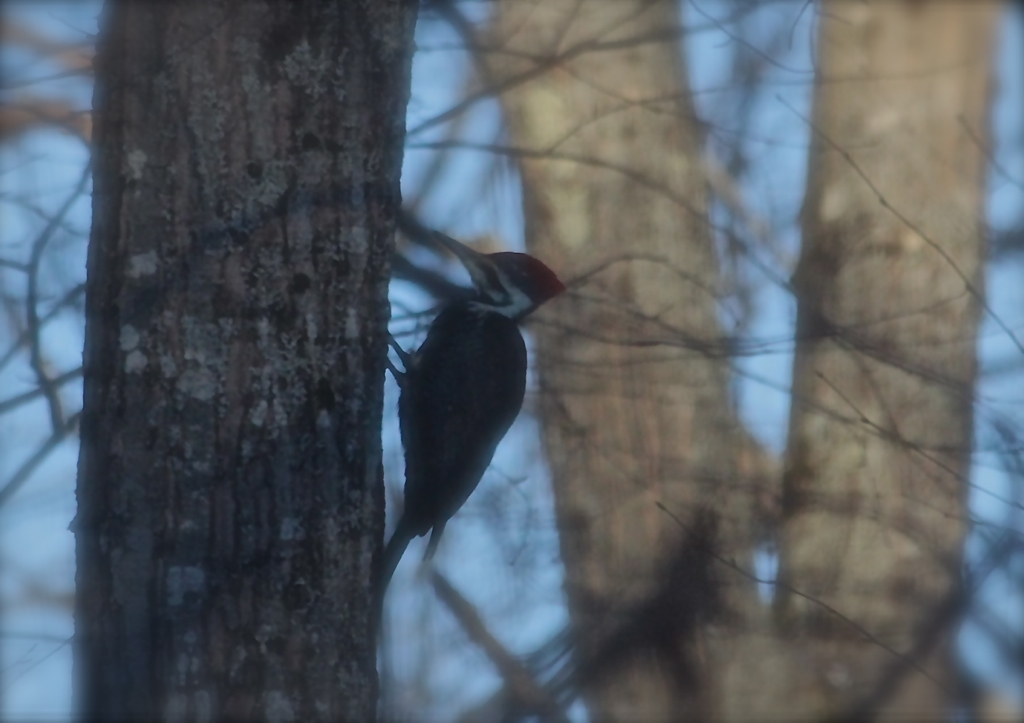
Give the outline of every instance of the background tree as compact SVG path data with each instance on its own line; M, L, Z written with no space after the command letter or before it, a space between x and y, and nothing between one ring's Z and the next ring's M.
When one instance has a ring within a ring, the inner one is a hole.
M404 2L293 6L227 2L212 5L108 3L100 34L94 109L94 203L86 302L85 393L76 529L78 550L75 658L82 715L90 719L368 719L376 707L376 622L369 582L382 537L380 425L388 268L397 209L414 6Z
M803 247L794 282L798 307L794 400L786 458L780 577L787 584L776 597L776 612L792 659L826 674L794 677L776 707L814 717L843 715L857 709L888 716L943 717L957 697L948 643L960 601L967 509L979 316L986 306L982 268L985 252L983 223L986 156L987 139L991 48L999 7L993 3L889 4L851 6L833 2L822 6L809 176L802 215ZM825 611L820 602L838 610L878 639L852 635L848 624Z
M511 151L519 158L524 187L527 244L570 278L588 275L569 299L553 305L537 335L545 445L552 471L570 615L580 637L578 657L613 654L602 646L638 603L668 584L666 562L686 539L685 531L654 503L676 510L710 509L720 513L722 552L748 562L753 548L753 505L762 496L743 462L756 457L729 400L728 348L716 316L721 283L708 215L709 193L700 151L701 134L688 89L687 69L676 42L681 26L676 2L574 2L543 3L500 2L489 44L503 51L490 56L491 81L500 86L532 72L537 75L501 96L509 119ZM679 670L655 655L639 655L601 678L588 697L596 715L610 720L665 719L686 714L707 718L714 709L713 696L689 697L717 686L713 673L683 687ZM689 589L676 591L676 605L648 618L629 644L641 650L668 636L683 649L692 643L695 621L686 619L686 598L710 593ZM694 613L711 616L707 601L693 600ZM551 58L550 68L536 74L539 65Z

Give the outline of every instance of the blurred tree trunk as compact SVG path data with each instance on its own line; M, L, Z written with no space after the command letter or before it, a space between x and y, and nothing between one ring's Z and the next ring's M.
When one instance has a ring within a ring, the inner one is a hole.
M788 585L833 607L877 638L870 641L821 606L781 589L775 600L780 629L791 655L788 684L779 687L775 710L816 719L874 709L884 718L940 719L948 713L953 682L948 665L968 513L966 501L972 440L972 408L976 366L975 349L983 289L985 152L970 135L987 136L992 41L999 7L988 2L930 3L908 1L865 4L831 1L822 6L808 188L802 213L804 246L794 281L798 291L798 345L786 467L780 577ZM933 680L893 653L911 657Z
M716 310L719 276L708 218L708 196L701 158L701 135L688 93L687 71L679 47L677 2L552 0L541 3L500 2L487 53L490 81L500 86L532 72L536 77L502 94L514 146L520 155L528 247L569 280L604 263L606 267L568 295L545 308L534 326L542 395L541 408L547 456L552 472L570 612L577 635L579 660L593 659L636 606L670 584L665 567L687 539L679 524L655 505L660 502L685 520L702 507L719 513L720 552L742 563L750 560L753 501L760 498L751 474L758 453L740 429L728 393L730 376ZM595 720L675 720L687 712L697 720L713 715L718 681L700 670L693 690L685 690L671 652L661 657L618 650L614 671L592 681L585 695ZM646 635L694 660L694 626L675 608L667 620L646 619L631 638L642 646ZM737 575L720 576L734 588L730 606L737 611L754 601L753 591ZM667 591L682 607L709 591L685 588L694 581L681 581L684 589ZM719 642L702 642L706 656L717 654Z
M604 720L855 716L870 710L936 717L949 711L946 659L965 529L965 483L971 446L971 412L982 261L983 154L965 130L984 136L994 6L984 4L831 2L821 11L820 61L814 119L823 136L815 136L804 216L805 246L797 276L800 336L787 467L781 582L772 619L737 575L723 566L716 577L726 585L722 624L693 631L658 620L654 633L698 640L693 694L654 655L628 657L616 673L584 692L594 717ZM522 172L529 246L568 277L618 258L571 295L542 311L536 333L546 447L554 481L569 604L583 659L603 646L602 636L639 600L671 584L664 562L680 544L681 531L654 503L686 514L705 506L720 513L719 553L745 565L773 487L756 483L766 464L737 424L727 392L729 373L716 317L717 268L708 222L700 143L677 41L675 2L500 2L485 67L500 86ZM825 137L841 145L883 194L891 210Z
M94 217L88 262L85 386L77 518L76 694L81 715L90 720L368 720L376 704L375 637L370 581L383 533L380 435L389 260L396 211L416 5L406 0L347 0L296 5L273 2L107 3L97 56Z

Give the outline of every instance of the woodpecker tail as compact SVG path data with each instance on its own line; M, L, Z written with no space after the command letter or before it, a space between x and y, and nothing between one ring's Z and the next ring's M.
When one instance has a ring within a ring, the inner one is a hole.
M383 561L376 587L377 610L381 612L385 594L397 566L411 540L415 535L403 515L390 539L386 545L383 557Z
M447 521L440 521L434 525L424 554L423 561L428 562L432 559L435 553L441 536L444 530Z

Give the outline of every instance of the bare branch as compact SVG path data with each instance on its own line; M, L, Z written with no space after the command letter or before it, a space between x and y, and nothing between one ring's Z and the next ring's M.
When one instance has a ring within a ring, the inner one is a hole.
M21 23L6 20L0 27L0 42L6 45L19 45L33 50L44 57L51 59L70 70L91 71L94 53L94 38L89 38L76 43L61 41L48 37Z
M61 426L63 417L60 400L55 385L46 373L41 346L40 322L37 305L38 295L39 268L43 253L48 243L61 222L84 191L91 176L91 164L87 163L74 190L33 244L29 265L26 305L26 329L30 344L30 364L48 401L52 427L55 434Z
M447 606L470 638L483 650L505 680L506 685L516 700L527 712L542 715L548 720L569 721L565 713L548 692L534 680L530 673L488 630L475 609L440 573L433 571L431 581L438 596Z
M40 319L39 324L40 329L53 319L64 308L73 304L84 294L86 284L82 283L73 287ZM14 343L0 359L0 369L6 366L16 354L21 347L28 343L30 335L27 330L21 332L18 338ZM23 270L29 271L26 265Z
M12 496L19 490L37 468L60 443L77 429L81 414L80 410L72 415L62 426L55 430L47 440L14 474L0 490L0 507L7 503Z
M44 387L36 387L35 389L5 400L0 401L0 415L7 412L31 401L46 393ZM66 383L82 376L84 367L80 367L50 379L50 384L54 387L59 387Z
M92 130L92 115L90 110L82 110L65 101L30 97L22 99L16 103L7 103L0 105L0 141L7 141L23 133L43 125L51 125L62 129L78 137L86 143L90 142Z

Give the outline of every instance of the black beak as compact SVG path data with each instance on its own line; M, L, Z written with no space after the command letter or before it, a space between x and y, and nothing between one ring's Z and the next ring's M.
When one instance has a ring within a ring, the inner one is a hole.
M487 289L491 286L485 268L492 268L493 264L486 255L475 251L467 246L444 234L434 231L432 235L435 240L458 258L468 271L475 286L479 289Z

